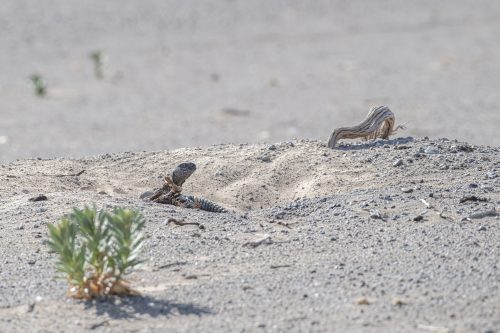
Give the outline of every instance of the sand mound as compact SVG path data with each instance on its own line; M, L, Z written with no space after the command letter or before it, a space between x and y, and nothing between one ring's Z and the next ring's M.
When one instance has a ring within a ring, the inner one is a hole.
M96 157L79 160L36 160L22 161L22 168L10 167L10 179L15 178L25 193L41 188L46 192L68 192L74 194L81 192L101 193L117 197L134 197L143 192L161 185L163 176L171 172L180 162L191 161L197 165L197 170L184 185L184 193L202 196L235 210L246 210L271 207L288 203L298 199L321 197L372 186L377 175L377 165L372 162L367 162L356 151L328 149L323 142L302 140L268 145L242 145L238 146L224 145L211 147L206 149L192 148L181 149L169 152L108 154ZM382 161L385 165L391 161Z

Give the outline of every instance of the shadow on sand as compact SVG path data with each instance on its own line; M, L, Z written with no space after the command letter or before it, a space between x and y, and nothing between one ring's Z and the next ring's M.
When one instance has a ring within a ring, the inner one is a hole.
M361 150L368 149L374 147L378 147L386 145L394 146L409 143L414 141L414 137L407 137L403 138L397 138L389 140L379 140L358 144L341 144L333 149L340 150L348 151L355 150Z
M200 316L213 313L207 308L198 306L191 303L176 303L165 300L157 299L147 296L134 296L130 297L113 297L105 299L99 299L85 302L85 309L95 308L96 312L98 316L107 315L111 318L116 319L121 319L134 318L141 315L148 315L152 317L162 316L167 317L173 315L195 315Z

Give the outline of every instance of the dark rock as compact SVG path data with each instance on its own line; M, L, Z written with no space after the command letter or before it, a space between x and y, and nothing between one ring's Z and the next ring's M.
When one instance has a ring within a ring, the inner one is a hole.
M468 201L472 201L476 202L478 201L482 202L486 202L489 200L486 198L482 197L478 197L474 195L470 195L472 196L465 196L461 198L459 202L462 203L464 203Z
M46 196L42 194L39 195L31 198L27 199L32 202L43 201L48 200L47 196Z
M423 220L424 219L423 215L418 215L414 217L413 220L414 221L418 222Z

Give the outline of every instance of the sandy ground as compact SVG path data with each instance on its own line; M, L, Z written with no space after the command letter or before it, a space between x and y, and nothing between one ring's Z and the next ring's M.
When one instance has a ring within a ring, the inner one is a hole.
M500 93L500 2L492 0L409 1L147 0L143 1L3 0L0 5L0 198L0 332L165 332L344 332L500 332L500 226L498 212L500 208ZM45 244L48 223L53 223L73 208L95 203L99 207L125 206L141 210L148 220L144 266L129 277L144 297L91 302L77 302L65 299L65 281L55 279L54 261ZM199 168L183 187L186 193L205 197L228 208L231 213L215 214L150 203L139 199L139 195L160 185L162 177L183 161L194 161ZM408 128L392 140L327 149L325 143L333 128L358 123L373 105L387 105L395 112L397 124L406 123ZM89 53L100 50L106 55L103 80L95 77ZM36 97L28 77L39 72L48 83L47 97ZM205 230L164 224L171 217L204 224ZM46 194L47 201L28 201L37 194ZM477 201L461 200L474 195ZM259 246L247 245L265 239Z
M2 259L0 263L0 332L32 331L165 332L221 331L246 332L362 331L368 332L496 332L500 330L499 212L500 206L500 148L489 148L445 140L434 141L400 138L357 145L345 145L334 151L320 141L298 140L268 145L219 145L203 149L189 148L172 151L110 154L80 159L25 160L3 165L0 180L0 234ZM148 237L143 255L147 262L129 278L145 296L84 303L65 300L65 281L54 279L55 270L52 256L43 242L47 237L47 223L52 223L72 208L94 203L99 207L125 206L141 210L148 220L146 230ZM230 213L211 213L146 202L138 198L142 192L161 186L161 177L182 161L193 161L199 167L183 187L185 193L202 196L230 209ZM171 217L204 224L204 231L192 226L173 226L164 222ZM47 201L33 202L28 199L45 193Z
M500 95L497 90L500 85L500 3L494 0L424 1L338 1L154 0L137 1L63 0L3 0L0 8L0 162L29 157L81 156L122 151L155 150L226 143L283 142L294 137L325 140L333 128L354 123L362 119L372 105L386 104L394 111L399 122L409 124L407 135L456 138L475 144L500 145ZM109 57L104 66L105 80L96 80L89 54L98 49ZM36 98L28 78L32 73L40 73L47 81L49 94L45 99Z

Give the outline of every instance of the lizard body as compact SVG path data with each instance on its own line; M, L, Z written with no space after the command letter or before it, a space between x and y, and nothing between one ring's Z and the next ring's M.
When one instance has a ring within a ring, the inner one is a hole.
M190 195L186 195L182 194L182 185L191 175L196 169L195 163L190 162L182 163L176 167L171 176L167 176L164 178L165 182L162 187L155 191L149 200L159 203L174 205L179 207L200 209L200 210L217 213L227 212L227 210L221 206L206 199Z
M358 125L350 127L344 127L336 128L330 136L328 142L328 147L334 148L337 143L340 139L349 139L362 138L366 140L371 139L375 139L379 137L383 139L387 139L391 135L395 133L398 128L404 129L403 125L395 128L394 129L395 117L392 111L386 106L372 107L364 120Z

